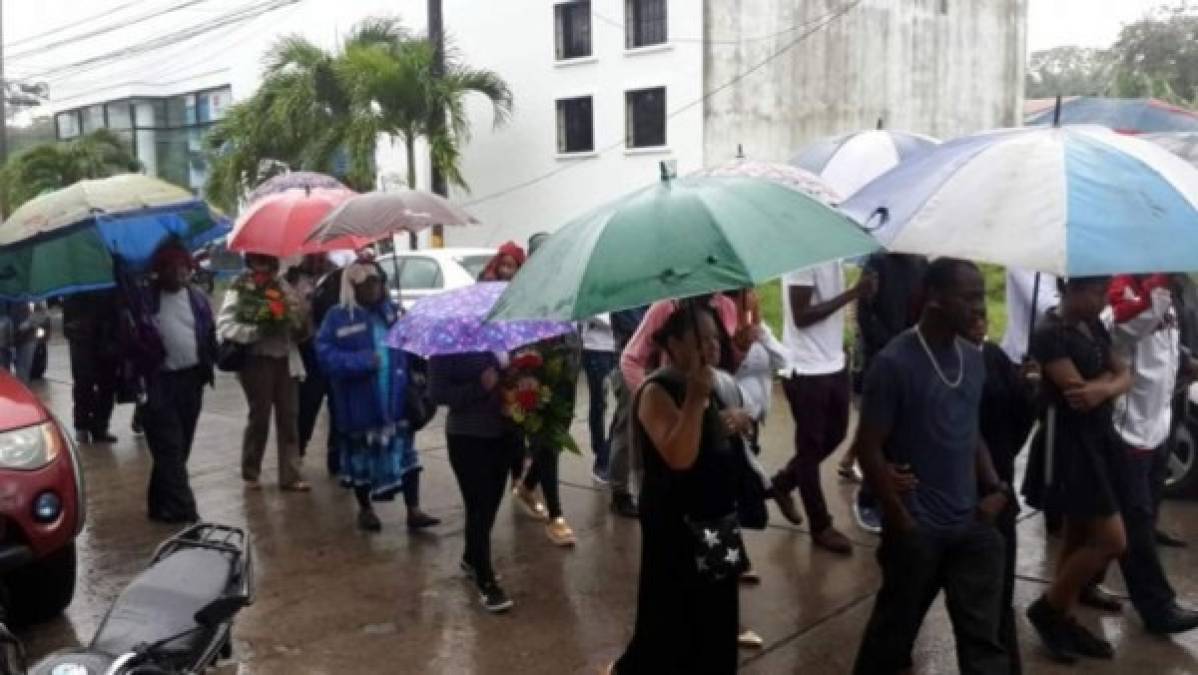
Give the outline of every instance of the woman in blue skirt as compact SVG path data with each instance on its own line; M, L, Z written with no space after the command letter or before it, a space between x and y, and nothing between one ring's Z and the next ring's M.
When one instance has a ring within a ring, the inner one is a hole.
M403 352L386 345L386 336L397 317L397 310L385 292L385 275L376 263L359 261L348 266L342 273L341 302L326 314L317 339L317 353L323 371L330 381L334 405L338 412L335 422L339 436L344 439L344 452L340 467L342 484L354 490L359 505L358 526L365 531L380 531L381 523L372 506L373 501L392 501L397 493L403 492L408 514L408 529L422 529L438 524L439 520L424 513L419 506L419 476L421 469L414 445L414 433L405 415L405 392L408 381L408 358Z

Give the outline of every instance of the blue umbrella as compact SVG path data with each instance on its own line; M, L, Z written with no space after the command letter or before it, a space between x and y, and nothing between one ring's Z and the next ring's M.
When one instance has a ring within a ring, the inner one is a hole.
M1089 124L1101 125L1120 132L1133 134L1163 132L1198 131L1198 112L1172 105L1156 99L1130 99L1099 97L1074 97L1061 100L1060 107L1059 123L1068 125ZM1053 125L1057 112L1051 107L1026 116L1025 126L1040 126Z
M845 212L866 226L885 247L896 252L964 258L1046 272L1061 276L1078 276L1198 270L1198 169L1155 144L1092 125L1054 128L1005 129L963 137L944 144L899 166L869 184L841 206Z

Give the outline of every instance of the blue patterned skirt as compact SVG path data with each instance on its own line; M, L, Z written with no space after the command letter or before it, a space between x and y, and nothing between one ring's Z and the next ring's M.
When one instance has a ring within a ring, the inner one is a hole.
M418 455L414 446L414 436L404 424L385 427L365 432L341 435L342 456L340 481L343 486L349 488L368 487L373 501L390 501L402 490L405 477L420 468Z

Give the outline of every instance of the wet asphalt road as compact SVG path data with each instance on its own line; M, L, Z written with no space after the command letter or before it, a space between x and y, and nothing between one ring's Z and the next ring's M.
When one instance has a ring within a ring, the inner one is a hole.
M442 428L437 420L418 437L424 468L424 507L445 522L430 532L411 536L403 526L403 505L381 505L384 532L370 536L355 530L353 498L325 476L323 455L307 457L306 474L315 486L311 494L283 494L274 485L273 445L268 451L263 492L245 492L238 474L240 438L245 407L241 391L232 377L222 376L207 397L191 465L193 484L203 518L249 528L254 538L259 598L236 621L236 658L219 669L220 673L410 673L551 674L596 673L621 651L633 624L639 544L638 524L609 515L607 494L590 482L588 457L562 457L563 507L580 540L573 550L556 548L546 539L541 526L513 510L509 499L501 509L494 535L495 564L516 604L511 614L495 617L482 612L458 570L464 514L446 456ZM765 637L764 650L743 653L741 673L848 673L881 576L874 561L877 539L853 527L848 508L854 487L838 480L829 461L824 486L837 523L855 543L853 556L844 558L813 547L807 530L786 525L776 511L766 532L747 532L748 547L763 582L741 592L742 621ZM109 604L173 528L146 521L143 492L150 466L146 449L128 433L129 407L119 408L112 427L121 438L115 446L83 449L90 519L81 537L78 591L73 604L59 620L28 630L23 635L32 656L87 641ZM1198 673L1198 633L1167 640L1146 635L1130 608L1121 615L1084 614L1085 623L1102 630L1120 652L1115 662L1085 662L1085 673ZM1022 521L1017 601L1021 610L1041 592L1048 569L1042 519L1032 513ZM926 621L917 648L918 672L944 673L956 671L952 633L940 602ZM70 419L69 368L64 344L53 345L48 378L36 390L61 418ZM1164 551L1164 561L1182 598L1198 599L1198 550ZM788 413L779 406L764 432L764 464L772 469L786 461L793 426ZM1198 506L1188 502L1168 502L1162 525L1198 543ZM1050 664L1039 650L1025 620L1020 620L1026 673L1062 673L1074 670ZM581 441L588 438L582 413L576 417L575 435ZM1117 571L1110 585L1122 589ZM577 410L585 414L585 392Z

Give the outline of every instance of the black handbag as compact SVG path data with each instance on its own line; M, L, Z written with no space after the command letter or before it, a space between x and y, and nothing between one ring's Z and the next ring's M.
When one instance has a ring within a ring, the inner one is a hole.
M224 372L236 373L243 370L249 358L251 347L248 345L227 340L223 340L218 343L215 367Z
M740 530L740 524L736 513L730 513L720 518L700 521L685 517L685 522L695 540L696 550L695 554L697 571L702 581L717 582L730 578L737 578L749 568L748 560Z
M422 430L432 419L436 413L436 406L429 395L428 386L427 362L415 356L408 354L409 369L407 386L405 392L405 408L404 413L410 429L413 433Z

